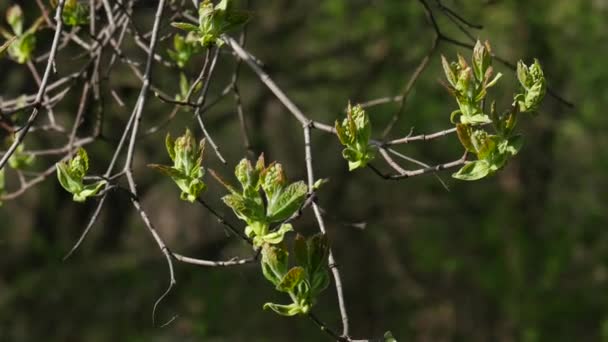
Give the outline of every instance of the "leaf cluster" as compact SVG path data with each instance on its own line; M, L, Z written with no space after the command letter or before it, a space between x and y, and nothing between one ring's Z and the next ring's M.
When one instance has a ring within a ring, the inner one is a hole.
M527 66L520 60L517 65L517 76L522 88L523 92L514 96L514 105L517 104L520 112L535 112L542 101L546 92L546 83L543 71L537 59L535 59L533 65Z
M221 35L238 27L246 23L250 17L247 12L234 9L230 0L221 0L215 7L210 0L203 0L199 6L199 22L197 26L190 23L180 22L173 22L171 26L187 31L192 34L202 46L208 47L213 45L220 46L224 43L222 42Z
M326 235L319 233L307 239L298 234L294 241L294 250L296 266L289 268L288 252L280 245L264 245L262 252L262 271L266 279L272 283L277 291L287 293L293 301L289 304L282 304L268 303L264 304L264 309L270 309L280 315L289 316L308 313L315 303L318 296L330 284L328 268L326 263L329 247Z
M31 165L35 160L35 156L31 154L24 152L25 148L24 143L21 143L16 149L12 156L9 158L8 163L11 168L17 170L22 170ZM6 140L5 144L7 147L11 145L15 138L12 134Z
M341 144L345 146L342 152L343 157L348 161L350 171L360 168L365 167L367 163L374 159L375 151L370 143L371 131L371 124L368 115L360 105L354 106L349 103L347 109L347 117L341 123L337 121L335 123L336 132Z
M6 10L6 20L10 27L11 27L12 33L3 28L0 27L0 35L11 42L7 47L3 46L0 50L0 56L5 48L6 50L7 48L9 56L19 64L23 64L29 61L32 57L36 44L36 39L35 32L39 29L43 22L43 18L38 18L28 29L24 31L24 17L22 9L19 5L13 5Z
M447 79L449 83L447 87L449 91L456 99L459 108L451 113L451 121L454 123L459 122L463 124L471 124L473 125L491 123L491 120L487 114L484 114L483 103L489 88L495 85L502 75L498 73L493 77L493 69L491 65L491 49L489 43L482 44L478 40L473 51L472 62L470 66L464 58L458 53L458 62L448 62L446 58L442 55L442 65Z
M206 188L206 184L203 182L204 170L202 166L202 161L204 153L205 139L200 140L198 144L193 135L189 129L186 129L185 133L181 136L173 140L168 133L165 140L166 149L170 157L173 162L173 166L154 164L149 164L148 166L169 177L173 180L182 192L179 198L193 203Z
M278 244L283 240L285 233L293 230L291 224L282 223L294 215L300 209L306 198L308 191L307 185L302 181L292 183L288 182L281 164L274 162L267 166L265 164L264 156L260 155L254 167L248 159L241 160L235 169L235 175L241 186L241 190L237 189L216 174L212 172L213 176L231 192L222 198L225 204L231 208L237 217L247 223L245 234L253 239L254 246L259 247L265 243L272 244ZM281 223L277 229L271 231L269 226L273 223Z
M449 62L442 55L442 63L446 77L449 83L447 87L458 103L459 109L452 112L451 121L456 124L457 135L461 143L467 151L475 155L477 159L467 163L457 172L451 175L455 178L463 180L477 180L493 174L504 167L510 158L516 155L523 145L523 139L521 135L513 134L519 112L530 112L536 110L544 95L545 83L542 70L537 60L532 66L528 67L522 62L518 62L518 77L523 87L524 92L520 94L515 94L513 105L506 111L499 115L496 110L494 101L491 103L489 115L484 109L488 89L496 84L501 76L500 72L493 78L491 47L488 42L483 44L477 41L473 51L471 65L459 54L457 62ZM484 127L490 124L494 129L494 133L489 133Z
M18 170L22 170L33 164L35 160L35 156L24 151L25 150L24 143L20 143L17 147L13 154L8 160L8 166L13 169ZM6 190L5 185L5 168L0 170L0 197L4 194ZM14 135L10 135L5 141L5 145L8 147L12 144L15 138ZM0 200L0 206L3 204Z
M89 10L87 6L77 0L65 0L65 1L62 13L62 20L65 25L74 27L88 24L89 20ZM58 0L50 0L51 5L54 9L58 4Z
M200 45L196 36L193 32L190 32L186 35L175 34L173 41L173 50L166 50L171 60L173 60L180 69L184 68L193 55L200 53Z
M79 148L75 156L70 161L56 163L57 177L62 187L67 191L73 194L73 200L76 202L84 202L89 197L95 196L99 191L107 182L103 180L91 184L85 185L83 182L89 168L88 154L83 148Z

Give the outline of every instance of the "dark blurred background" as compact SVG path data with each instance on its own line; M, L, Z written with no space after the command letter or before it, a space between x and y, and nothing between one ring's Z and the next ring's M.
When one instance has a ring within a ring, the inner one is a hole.
M527 142L518 156L500 173L483 181L463 182L450 179L450 171L440 173L449 191L431 174L395 182L384 181L367 169L349 173L337 137L313 130L313 148L316 176L331 179L319 194L319 204L329 212L328 231L343 278L353 337L379 337L388 329L401 341L608 341L608 238L606 205L608 198L608 115L608 0L472 1L444 1L445 5L484 29L472 31L475 37L490 41L496 54L510 61L540 59L551 89L576 105L571 109L548 95L538 116L519 120ZM305 318L283 318L262 309L263 302L284 300L261 275L258 264L229 268L204 268L176 263L177 286L159 308L158 320L165 321L177 314L177 320L163 328L152 326L152 305L168 284L166 262L124 194L112 194L87 240L68 261L61 260L79 236L95 207L94 201L77 205L52 177L16 200L3 203L0 213L0 341L321 341L330 339ZM330 0L315 2L296 0L252 1L250 8L255 15L248 25L247 48L256 55L279 85L312 118L329 124L342 115L345 104L400 94L411 74L431 46L434 34L418 1L376 0ZM204 208L179 200L179 192L170 180L144 167L148 163L167 163L163 139L167 131L180 135L185 126L198 129L190 114L183 111L169 126L139 142L134 169L143 203L167 244L176 252L213 260L250 255L250 248L228 234ZM284 164L288 177L295 180L305 178L303 139L298 123L244 65L239 84L254 151ZM438 81L443 78L439 56L470 55L470 51L442 42L410 95L403 115L390 137L405 136L413 126L417 134L450 128L449 115L456 104ZM104 88L107 140L88 146L93 173L103 173L141 85L124 64L118 63ZM232 95L204 115L208 128L229 162L224 167L209 149L204 163L229 178L236 163L245 155ZM458 159L463 149L454 135L427 143L413 143L399 148L402 152L431 164ZM4 99L38 90L26 67L1 59L0 88ZM341 327L333 285L324 294L315 310L330 327ZM517 84L513 71L496 62L495 67L505 75L493 93L501 106L509 105ZM229 83L235 61L224 49L209 93L214 97ZM152 97L145 108L143 128L158 124L173 108ZM176 70L156 66L153 83L173 95L179 90ZM376 137L398 108L398 102L369 109ZM203 197L235 224L239 221L218 198L225 192L207 175L209 189ZM77 108L80 91L74 91L55 108L63 123L70 123ZM150 29L156 2L139 1L135 11L140 30ZM58 73L66 74L82 61L74 58L76 47L59 52ZM64 144L54 136L30 134L25 144L32 149ZM444 33L467 42L467 38L429 1ZM310 234L318 230L309 211L295 224L296 230ZM145 54L128 38L122 46L134 60L144 61ZM52 30L39 34L39 53L49 48ZM23 2L29 21L40 14L33 1ZM56 161L51 158L38 158L32 170L44 170ZM108 92L115 89L128 105L121 108ZM201 67L200 59L190 62L189 71L194 76ZM7 172L8 188L19 186L14 173ZM163 40L157 50L165 56L171 40ZM350 222L366 222L365 230L352 226ZM2 14L11 2L3 0L0 9ZM36 65L41 72L46 62Z

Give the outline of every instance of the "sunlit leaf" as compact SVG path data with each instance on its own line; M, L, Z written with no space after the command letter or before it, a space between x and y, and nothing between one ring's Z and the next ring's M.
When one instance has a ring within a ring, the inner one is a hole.
M269 199L267 207L267 217L270 222L279 222L287 219L297 212L305 200L308 190L307 185L302 181L293 183L284 188L277 194Z
M457 172L451 175L452 177L457 179L471 181L480 179L485 177L490 174L491 170L490 164L485 160L476 160L468 163L464 166Z
M262 258L261 263L264 277L276 286L281 282L288 269L288 253L282 248L276 245L265 244L262 249Z

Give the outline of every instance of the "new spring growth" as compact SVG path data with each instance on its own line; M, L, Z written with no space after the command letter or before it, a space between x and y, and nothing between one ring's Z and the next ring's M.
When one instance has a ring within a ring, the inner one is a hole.
M322 234L317 234L307 239L298 234L294 241L294 250L296 266L289 268L289 254L282 245L264 245L262 252L262 259L261 264L264 277L274 285L276 290L286 293L290 296L292 303L287 304L265 303L263 309L270 309L283 316L291 316L309 313L316 302L318 295L329 286L329 274L327 264L327 257L329 248L327 237Z
M22 170L26 168L31 165L35 161L35 156L25 152L25 147L24 143L20 143L13 154L8 161L10 167L16 170ZM12 135L6 138L5 143L7 147L11 145L14 141L15 137Z
M205 139L201 140L197 143L193 135L189 129L186 129L185 133L173 141L170 134L168 133L165 140L165 146L170 158L173 162L173 166L154 164L149 164L148 166L171 178L181 191L180 198L185 201L194 202L206 188L206 184L203 182L204 170L202 166L205 144Z
M187 35L183 36L179 34L175 34L173 41L173 50L166 50L169 56L176 64L182 70L187 64L190 59L196 54L200 52L200 44L199 44L196 36L193 32L189 32Z
M348 161L350 171L360 168L365 167L367 163L374 159L375 152L370 144L371 130L371 124L367 114L360 105L354 106L349 103L347 109L347 116L341 123L336 120L335 125L336 132L341 144L345 146L342 152L343 157Z
M88 24L89 20L89 10L87 6L77 0L65 0L63 9L62 14L62 20L65 25L70 26L79 26ZM50 0L51 6L54 8L56 8L58 4L58 0Z
M10 57L18 63L23 64L31 59L35 49L36 41L35 33L44 22L42 17L39 18L24 32L24 17L22 9L19 5L14 5L6 10L6 20L10 27L11 27L12 33L0 27L0 34L10 42L4 43L7 44L11 44L7 47L4 45L0 49L0 57L2 54L4 49L7 49Z
M478 40L473 51L471 67L460 54L457 62L448 62L446 58L442 55L442 64L445 75L448 81L447 89L456 99L459 108L451 113L451 120L454 124L458 122L465 124L478 125L492 122L488 115L484 113L483 107L483 103L489 88L495 85L502 75L500 72L493 77L491 50L489 43L483 44Z
M254 167L249 160L244 159L235 167L235 175L241 186L240 191L211 170L211 174L231 193L222 198L225 204L231 208L237 217L246 223L245 234L252 239L255 247L259 247L265 244L277 244L282 241L286 233L293 230L292 225L283 222L296 214L303 204L309 189L303 181L289 183L286 177L281 164L275 163L266 166L264 156L260 155ZM270 224L278 224L277 228L272 229Z
M445 74L449 83L448 90L456 98L459 108L451 114L451 121L456 124L458 138L465 149L476 156L477 160L471 161L451 176L463 180L477 180L493 174L504 167L510 158L516 155L523 145L523 139L521 135L514 134L518 113L534 111L541 102L545 92L545 82L540 64L536 61L529 67L520 61L517 68L518 78L523 88L523 93L514 95L514 104L507 110L499 115L493 101L490 105L490 114L484 112L484 106L489 88L496 84L500 77L500 73L492 79L491 52L489 43L481 44L478 40L473 53L470 67L462 56L458 55L458 62L448 62L442 55L442 62ZM494 130L492 134L483 127L488 127L490 123Z
M535 59L533 65L527 66L520 60L517 65L517 77L523 89L523 93L517 94L514 98L514 105L518 104L520 112L535 112L543 99L546 91L546 84L543 71L537 59Z
M87 173L89 168L88 154L83 148L79 148L75 156L71 160L64 162L60 162L56 164L57 177L62 187L67 191L73 195L73 200L76 202L84 202L88 197L95 196L106 183L104 180L86 185L82 183Z
M463 180L477 180L493 174L504 167L509 159L517 154L523 145L523 139L521 135L514 135L509 131L504 131L497 134L490 134L481 129L476 129L470 126L459 124L457 126L457 133L461 142L468 152L473 153L477 158L477 160L469 162L458 171L452 175L455 178Z
M180 22L174 22L170 25L189 32L193 34L202 46L208 47L213 45L220 46L224 43L222 42L221 35L238 27L246 23L249 18L249 14L247 12L234 9L230 0L223 0L214 6L210 0L205 0L200 3L199 8L199 22L197 26L190 23Z

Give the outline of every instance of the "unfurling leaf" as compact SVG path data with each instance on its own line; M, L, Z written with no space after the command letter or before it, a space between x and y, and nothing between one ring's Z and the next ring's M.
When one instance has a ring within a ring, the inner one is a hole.
M87 6L77 0L66 0L64 4L62 15L62 21L68 26L79 26L87 24L89 20L89 10ZM58 4L58 0L51 0L51 5L55 8Z
M296 213L303 204L309 189L303 181L298 181L300 182L293 183L281 190L280 193L275 193L272 197L268 199L267 211L268 222L279 222L287 219Z
M175 35L173 41L173 50L168 50L169 57L175 62L180 69L184 68L192 57L200 51L200 45L197 40L195 32L190 32L185 36L178 34ZM182 79L180 74L180 80ZM184 92L182 89L182 95Z
M269 244L278 244L282 242L286 233L293 231L293 228L291 224L282 224L278 230L268 233L266 233L267 229L263 232L258 233L254 238L254 246L257 247L262 245L266 243Z
M207 47L214 45L221 46L223 43L221 35L234 29L246 23L250 17L247 12L233 9L230 0L223 0L215 6L210 0L205 0L200 3L198 12L199 16L198 21L198 26L189 23L177 22L171 23L175 27L193 33L200 45Z
M353 107L349 102L347 110L347 117L341 122L335 121L335 128L339 139L341 143L345 148L342 153L343 157L348 161L350 171L366 166L368 162L374 159L375 154L372 145L370 144L371 132L371 124L367 114L360 105Z
M262 257L261 264L263 273L266 279L276 286L280 284L284 276L287 272L288 266L288 253L282 248L280 246L265 244L262 249Z
M84 202L89 197L95 196L107 182L104 180L87 185L83 184L84 177L86 176L89 166L87 153L83 148L79 148L75 156L68 162L60 162L56 164L57 178L63 188L68 192L73 194L73 200L76 202Z
M6 19L14 33L18 36L22 35L23 31L23 23L24 21L23 12L20 6L16 4L8 8L6 12Z
M463 124L458 124L457 123L456 128L457 135L461 143L466 150L470 152L477 152L472 144L471 139L472 130L470 126Z
M287 305L283 305L271 303L267 303L262 307L265 309L270 309L274 311L276 313L283 316L294 316L299 314L302 313L302 310L298 304L294 303Z
M10 158L9 157L8 163L11 168L18 170L22 170L26 168L31 165L35 161L35 156L31 154L24 152L25 148L24 143L20 143ZM9 137L6 141L7 146L13 143L15 137Z
M7 10L6 15L6 19L14 33L12 34L0 28L0 32L9 42L5 43L0 49L0 56L3 54L4 50L8 50L9 56L19 64L24 64L30 60L31 60L36 43L36 39L35 34L39 27L43 24L44 20L42 17L38 18L26 31L23 27L24 19L23 11L19 5L14 5Z
M515 94L514 103L518 105L520 112L535 112L538 108L544 97L546 90L546 83L543 71L537 59L535 59L533 64L528 67L521 61L518 62L517 67L517 73L518 79L523 89L523 93Z
M9 46L8 51L10 57L14 59L18 64L24 64L31 59L36 45L36 36L32 33L26 33L17 37L13 43Z
M490 67L491 63L491 49L489 44L487 41L483 44L478 40L474 48L473 53L472 62L474 70L475 77L480 81L484 79L486 72Z
M455 66L451 65L443 55L441 57L442 65L446 77L449 83L452 87L456 87L457 79L456 74L457 70Z
M329 247L328 239L326 235L321 233L317 233L307 240L308 256L308 266L307 266L311 273L317 272L322 266L326 264Z
M301 266L305 269L311 289L313 299L319 293L323 291L329 284L329 276L327 266L327 258L329 247L326 235L319 233L307 239L300 235L297 235L294 241L294 251L297 264Z
M272 163L266 168L264 158L261 154L254 168L251 162L246 159L241 160L235 168L235 175L241 185L240 191L235 188L212 171L212 175L232 193L223 197L225 204L232 208L236 216L247 223L245 231L246 235L252 238L254 247L258 247L264 244L277 244L283 241L284 235L293 229L290 224L282 224L277 230L269 232L270 223L285 221L296 213L302 205L308 192L308 187L301 181L289 184L280 163Z
M265 222L265 215L263 206L261 202L249 197L245 197L238 194L230 194L223 197L222 198L225 204L231 208L234 212L237 217L242 220L250 224L254 222Z
M148 166L167 176L171 177L181 191L180 198L185 201L194 202L206 188L206 184L203 182L204 170L202 166L202 160L204 155L205 139L203 139L197 144L195 139L189 129L186 129L185 133L174 141L168 133L165 140L165 145L170 158L173 162L173 166L150 164Z
M260 177L261 185L268 199L273 198L283 187L287 182L287 180L281 164L277 163L273 163L262 171Z

